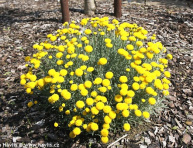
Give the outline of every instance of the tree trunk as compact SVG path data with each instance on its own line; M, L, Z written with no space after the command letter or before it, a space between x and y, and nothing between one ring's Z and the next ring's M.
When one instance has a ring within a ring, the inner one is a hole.
M62 23L67 22L71 21L70 20L69 13L69 9L68 0L60 0L62 15Z
M95 0L84 0L84 13L87 15L91 16L95 14L96 7L95 2Z
M119 18L119 16L120 18L122 14L121 9L122 0L114 0L114 13L115 17Z

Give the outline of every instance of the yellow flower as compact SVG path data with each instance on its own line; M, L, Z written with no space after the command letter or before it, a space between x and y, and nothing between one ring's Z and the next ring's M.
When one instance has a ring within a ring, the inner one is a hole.
M116 113L114 111L110 111L109 114L110 119L115 119L116 117Z
M84 86L87 88L91 88L92 86L92 82L90 81L85 81Z
M115 95L115 101L117 102L121 102L123 99L121 95Z
M25 79L21 79L20 83L21 85L25 85L26 84L26 80Z
M129 111L127 110L123 110L122 113L123 117L128 117L129 115Z
M81 92L82 97L83 96L87 96L88 92L88 90L86 89L82 89Z
M103 93L105 93L107 90L107 88L105 87L99 87L98 90Z
M109 129L110 127L110 125L106 123L103 124L103 129Z
M102 110L104 107L104 103L102 102L98 102L97 104L96 102L96 107L98 110Z
M98 124L96 123L91 123L91 130L96 131L98 130Z
M131 104L132 102L132 98L128 97L127 96L124 100L125 103L127 104Z
M102 79L99 77L97 77L94 81L93 83L97 85L101 84L102 83Z
M89 67L88 66L87 71L90 72L94 71L94 67Z
M56 121L54 124L54 127L58 127L58 123Z
M55 36L51 36L50 39L52 41L54 41L58 38Z
M102 85L107 87L108 86L110 85L110 81L108 79L104 79L102 82Z
M108 143L109 140L108 137L101 137L101 142L105 144Z
M170 76L171 78L171 75L169 71L165 71L164 73L165 77L169 78Z
M127 93L127 96L131 98L135 96L135 92L133 90L129 90Z
M105 65L107 63L107 59L105 58L100 58L98 62L98 65Z
M116 108L118 110L123 110L124 108L123 107L123 103L117 103Z
M29 108L33 106L33 102L31 101L30 102L29 101L27 105Z
M120 94L123 96L127 95L128 91L127 93L127 89L124 89L124 88L120 90Z
M103 112L105 113L109 113L112 109L111 110L111 106L107 105L106 104L103 108Z
M70 110L66 110L65 113L67 115L71 114L70 113Z
M138 90L139 88L139 84L135 82L132 84L132 88L135 90Z
M95 107L93 107L92 106L91 111L93 115L97 115L99 112L99 110Z
M173 57L171 54L167 54L166 58L167 56L167 59L171 60Z
M138 117L140 117L142 114L140 110L135 110L135 115Z
M150 115L149 112L145 111L143 113L143 117L147 119L151 116Z
M123 127L125 131L129 131L130 129L130 124L129 123L125 123Z
M70 138L75 138L77 136L72 132L70 132L69 135Z
M75 135L79 135L81 132L80 128L76 127L73 129L74 136Z
M113 73L109 71L109 72L106 73L105 76L107 79L111 79L113 77Z
M151 97L148 99L149 104L154 105L156 103L156 99Z
M92 91L91 94L92 97L96 97L97 96L97 92L96 91Z
M143 46L143 42L142 41L138 41L137 40L136 45L140 47L141 46Z
M88 44L85 48L85 51L89 53L93 51L93 47L89 45Z
M76 84L72 84L70 88L72 92L73 91L76 91L78 89L78 85Z
M112 120L109 116L105 116L104 118L104 122L107 124L111 123L112 121Z
M101 132L101 136L106 137L108 136L109 132L107 129L102 129Z
M89 29L87 29L83 32L86 32L84 33L88 35L92 33L93 32Z
M81 126L82 125L82 121L83 120L80 119L76 120L75 125L77 126Z
M76 102L76 107L80 109L81 109L85 106L84 102L79 100L79 101Z
M121 76L120 75L119 80L121 83L126 83L128 80L126 76Z
M75 70L75 74L80 77L81 76L83 75L83 71L79 68Z

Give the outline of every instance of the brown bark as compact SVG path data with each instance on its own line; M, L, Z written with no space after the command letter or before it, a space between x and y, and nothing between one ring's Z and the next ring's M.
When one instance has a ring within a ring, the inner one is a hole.
M68 0L60 0L61 5L62 17L62 23L67 22L71 21L70 20L69 13L69 9Z
M87 15L91 16L95 14L96 7L95 0L84 0L84 13Z
M115 17L119 18L119 16L120 18L122 14L121 9L122 0L114 0L114 13Z

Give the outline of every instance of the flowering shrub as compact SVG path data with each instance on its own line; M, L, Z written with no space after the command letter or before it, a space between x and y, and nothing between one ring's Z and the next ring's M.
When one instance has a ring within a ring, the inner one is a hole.
M148 32L144 28L139 27L135 24L124 23L120 24L116 19L113 19L111 24L107 17L101 18L81 19L80 25L77 25L73 20L70 24L66 23L63 24L64 28L57 30L57 33L47 35L47 40L33 46L38 52L31 57L27 56L25 60L28 64L25 65L30 69L26 74L21 75L21 79L20 83L25 87L27 93L37 95L36 100L28 102L28 107L38 104L47 109L53 109L57 110L56 120L54 124L55 127L62 127L70 129L69 137L74 138L81 134L100 134L102 143L108 143L108 133L117 130L129 131L131 125L141 120L150 118L150 114L154 112L162 103L163 97L169 94L169 82L170 72L166 71L168 64L168 59L172 59L172 54L166 54L167 50L160 42L155 42L156 36L147 37ZM40 99L41 94L44 97Z

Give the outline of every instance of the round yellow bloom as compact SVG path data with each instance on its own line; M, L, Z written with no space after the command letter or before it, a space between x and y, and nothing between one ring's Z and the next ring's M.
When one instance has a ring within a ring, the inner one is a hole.
M139 84L135 82L132 84L132 88L135 90L138 90L139 88Z
M138 118L139 117L142 115L142 112L139 110L135 110L135 114Z
M85 81L84 86L87 88L91 88L92 86L92 82L90 81Z
M102 82L102 85L107 87L108 86L110 85L110 81L108 79L104 79Z
M169 71L165 71L164 73L165 77L169 78L170 76L171 78L171 75Z
M27 105L29 108L33 106L33 102L31 101L30 102L29 101Z
M82 125L82 121L83 120L80 119L76 120L75 125L77 126L81 126Z
M83 71L79 68L75 70L75 74L80 77L81 76L83 75Z
M87 71L90 72L94 71L94 67L89 67L88 66Z
M121 89L120 92L121 95L123 96L127 95L128 91L127 93L127 89Z
M109 140L108 137L101 137L101 142L104 144L108 143Z
M85 106L84 102L79 100L79 101L76 102L76 107L80 109L81 109Z
M107 63L107 59L105 58L100 58L98 62L98 65L105 65Z
M103 124L103 129L109 129L110 127L110 125L106 123Z
M56 121L54 124L54 127L58 127L58 123Z
M131 98L135 96L135 92L133 90L129 90L127 93L127 96Z
M88 90L86 89L82 89L81 92L82 97L83 96L87 96L88 92Z
M109 71L109 72L106 73L105 76L107 79L111 79L113 77L113 73Z
M129 44L125 47L129 50L133 50L134 48L134 46L130 44Z
M96 107L98 110L102 110L104 107L104 103L102 102L97 102L96 105Z
M102 129L101 132L101 136L106 137L108 136L109 132L107 129Z
M105 87L99 87L98 90L103 93L105 93L107 90L107 88Z
M70 88L71 91L76 91L78 89L78 85L76 84L72 84Z
M104 118L104 122L107 124L111 123L112 121L112 120L109 116L105 116Z
M55 36L51 36L50 39L52 41L54 41L58 38Z
M123 117L128 117L129 115L129 111L127 110L123 110L122 113Z
M156 103L156 99L151 97L148 99L149 104L154 105Z
M103 108L103 112L105 113L109 113L112 109L111 110L111 106L107 105L106 104Z
M25 79L21 79L20 83L21 85L25 85L26 84L26 80Z
M121 102L123 99L121 95L115 95L115 101L117 102Z
M136 45L140 47L141 46L143 46L143 42L142 41L138 41L137 40Z
M92 33L93 32L89 29L87 29L83 32L86 32L84 33L88 35Z
M112 119L115 119L116 117L116 113L114 111L110 111L109 113L109 117Z
M124 100L125 103L127 104L131 104L132 102L132 98L128 97L127 96Z
M92 124L91 122L91 130L96 131L98 130L98 124L93 122Z
M126 76L121 76L120 75L119 80L121 83L126 83L128 80Z
M99 112L99 110L95 107L93 107L92 106L91 111L93 115L97 115Z
M145 111L143 113L143 117L147 119L151 116L150 115L149 112Z
M97 77L94 81L93 83L97 85L102 83L102 79L99 77Z
M130 129L130 124L129 123L125 123L123 127L125 131L129 131Z
M77 136L72 132L70 132L69 135L70 138L75 138Z
M170 60L174 57L170 54L167 54L166 58L167 56L167 59L171 59Z
M85 51L89 53L93 51L93 47L89 45L88 44L85 48Z
M80 128L76 127L73 129L73 132L75 135L79 135L81 132Z

